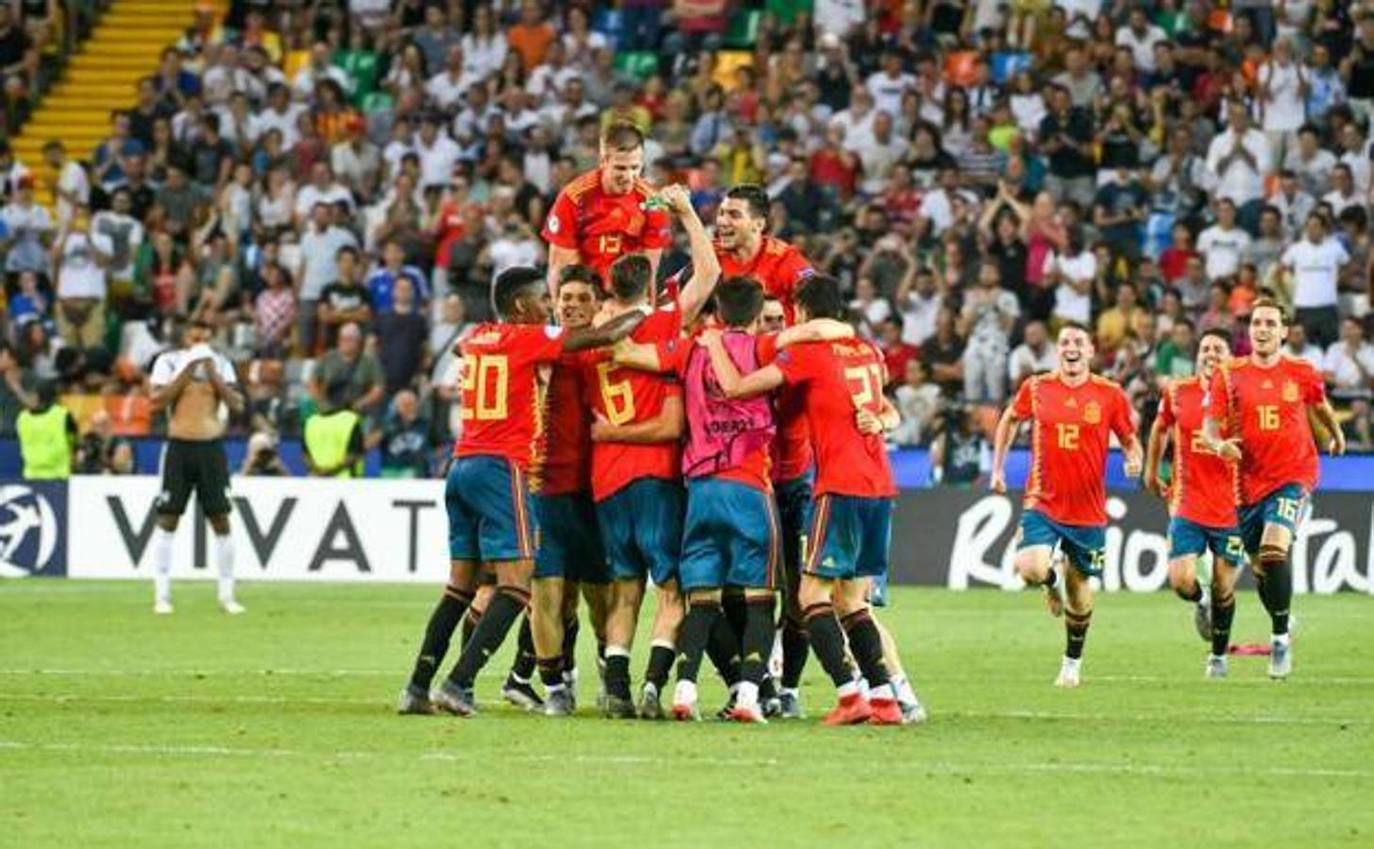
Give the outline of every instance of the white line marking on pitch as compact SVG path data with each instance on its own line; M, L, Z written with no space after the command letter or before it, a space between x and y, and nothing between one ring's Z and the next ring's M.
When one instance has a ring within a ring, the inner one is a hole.
M1169 765L1101 762L1054 762L1012 765L936 761L898 763L885 766L887 770L952 774L979 773L1015 775L1029 773L1113 774L1143 776L1262 775L1276 777L1346 778L1372 778L1372 770L1290 767L1185 767ZM91 744L66 742L33 742L0 740L0 751L68 752L86 754L145 755L158 757L316 758L365 760L388 758L387 753L358 751L317 751L194 745ZM618 756L614 755L514 755L507 760L522 762L564 762L609 765L628 765L656 767L667 761L687 762L732 768L781 765L777 759ZM468 762L482 760L483 755L435 751L418 754L417 759L423 761Z
M1203 715L1171 713L1148 714L1086 713L1022 710L997 711L955 710L941 713L939 718L951 718L1068 721L1089 722L1106 721L1139 723L1180 721L1209 724L1300 725L1326 726L1335 725L1365 726L1374 724L1374 720L1366 717L1246 715L1208 713ZM255 704L278 705L297 703L321 706L371 706L390 711L388 700L380 695L376 698L344 697L249 695L194 695L80 694L74 693L54 694L0 693L0 702L32 702L54 704L110 703L223 704Z

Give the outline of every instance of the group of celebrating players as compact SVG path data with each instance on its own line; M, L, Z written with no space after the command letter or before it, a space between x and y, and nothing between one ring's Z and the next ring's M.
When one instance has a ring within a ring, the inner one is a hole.
M854 336L839 281L815 272L795 248L765 233L769 200L756 185L729 191L708 234L681 185L656 190L643 182L643 138L633 126L615 124L603 136L600 167L563 187L543 231L551 247L548 273L522 266L501 272L493 287L497 321L476 327L463 338L462 431L447 480L451 568L398 708L403 713L473 715L475 677L522 616L519 653L501 693L517 704L559 717L576 711L578 600L585 597L598 644L599 706L607 717L700 719L696 679L707 656L731 690L722 717L748 723L802 715L798 686L807 655L813 652L838 691L826 724L903 724L925 718L892 639L872 613L883 604L895 487L883 437L899 420L884 394L884 360L875 346ZM1027 583L1044 586L1051 613L1064 616L1067 644L1057 684L1076 687L1105 541L1105 470L1111 434L1124 446L1127 471L1170 500L1170 577L1178 594L1196 604L1212 646L1206 672L1224 677L1237 569L1248 556L1273 625L1270 674L1285 678L1291 667L1288 551L1318 470L1308 411L1332 434L1332 451L1345 448L1317 371L1280 353L1287 319L1278 304L1260 300L1251 315L1252 355L1233 361L1226 336L1211 331L1202 341L1199 375L1169 387L1143 457L1134 414L1122 388L1090 372L1094 344L1086 328L1068 323L1058 333L1059 369L1026 380L997 426L992 487L1005 492L1004 463L1020 422L1030 421L1032 458L1014 567ZM637 702L631 687L630 654L648 579L657 593L651 650ZM689 236L691 265L656 291L658 256L671 241L674 217ZM464 639L457 661L437 687L432 684L460 624ZM1161 485L1160 460L1168 440L1174 442L1172 484ZM1209 594L1199 582L1197 565L1209 550L1214 558ZM775 682L767 661L780 644L781 673ZM668 707L662 701L676 661L676 683ZM777 595L783 599L780 629L774 625Z

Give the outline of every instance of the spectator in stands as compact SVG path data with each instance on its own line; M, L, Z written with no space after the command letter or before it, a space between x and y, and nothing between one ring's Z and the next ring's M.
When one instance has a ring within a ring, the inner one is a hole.
M946 408L941 418L941 426L931 444L929 457L932 480L939 485L969 489L980 487L991 470L992 451L985 434L977 428L972 409L966 406L956 405Z
M895 402L901 415L901 424L889 435L892 442L900 446L913 446L922 444L928 437L930 424L940 409L942 401L940 388L927 380L925 365L918 359L907 360L902 382L894 390Z
M31 35L23 29L15 17L14 11L8 4L0 5L0 80L3 84L4 94L4 126L8 131L18 126L26 116L27 110L26 97L36 89L36 79L39 63L39 54Z
M57 325L59 333L67 344L77 347L95 347L102 344L105 336L105 301L107 294L107 271L116 258L112 240L104 234L92 232L87 207L75 207L72 218L62 227L53 243L51 257L55 269L57 302Z
M963 356L965 348L964 340L957 333L955 313L951 309L942 308L937 317L935 334L921 346L921 360L928 373L947 398L956 398L962 390L964 383L964 371Z
M379 313L374 324L374 333L377 339L376 351L385 377L386 395L391 396L412 384L425 366L428 355L428 323L416 300L415 287L410 277L401 276L396 279L392 293L390 309Z
M389 413L385 418L380 432L381 476L385 478L420 478L429 477L429 464L431 453L429 422L422 416L418 398L415 392L405 389L395 394Z
M46 208L34 202L34 178L26 174L16 179L14 194L0 211L0 223L4 231L0 238L0 252L5 253L4 269L9 280L14 281L26 271L47 280L49 265L47 251L48 243L53 237L53 224Z
M307 464L312 475L322 477L353 478L362 476L365 449L364 438L364 420L350 405L353 389L347 376L339 375L331 378L321 398L320 411L307 420L303 435L303 447ZM349 332L345 327L341 340Z
M369 304L379 316L393 310L395 289L403 279L409 282L414 306L421 307L428 298L428 287L423 273L417 267L405 263L405 251L399 241L393 239L386 242L382 249L382 263L368 275L365 284Z
M301 239L299 252L300 260L295 276L299 283L299 346L308 353L314 350L315 340L317 306L326 286L339 278L338 259L343 248L350 247L357 251L358 246L356 238L351 232L335 223L333 213L325 201L313 203L310 228ZM316 164L316 174L321 173L322 165Z
M322 409L327 403L345 407L363 415L370 415L384 397L385 376L375 355L365 350L362 329L355 323L346 323L340 328L336 346L317 363L311 392Z
M1324 370L1325 360L1325 355L1322 349L1311 341L1303 324L1295 323L1290 325L1284 352L1290 356L1308 361L1319 371Z
M265 431L259 431L252 434L248 441L240 474L248 476L262 476L291 477L291 472L279 456L277 439L273 433Z
M1195 371L1195 352L1196 330L1194 323L1190 319L1182 318L1173 324L1168 338L1160 345L1155 360L1154 371L1162 381L1191 376Z
M254 299L253 310L255 321L255 352L258 357L281 358L290 350L291 335L297 321L297 304L292 280L289 273L276 261L270 261L262 268L262 277L266 287Z
M1058 363L1056 348L1049 342L1048 330L1042 321L1029 321L1025 327L1022 342L1011 354L1009 370L1011 390L1016 391L1024 380L1033 375L1051 371L1057 367Z
M1284 272L1290 276L1295 310L1295 323L1303 326L1307 336L1318 346L1332 344L1339 336L1338 282L1349 255L1338 239L1328 238L1326 218L1319 212L1308 216L1303 238L1287 248L1280 260Z

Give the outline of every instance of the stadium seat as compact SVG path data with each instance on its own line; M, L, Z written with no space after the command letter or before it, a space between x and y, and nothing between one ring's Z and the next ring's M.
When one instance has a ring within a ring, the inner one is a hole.
M758 10L740 9L732 16L727 30L724 37L724 43L727 48L741 49L752 48L757 42L762 13Z
M659 54L648 51L617 52L614 59L614 66L616 70L633 76L637 79L643 80L657 73L659 69Z
M624 16L618 9L604 8L596 11L591 20L591 29L604 35L609 39L616 42L623 33L624 27Z
M990 67L992 82L998 85L1003 85L1022 70L1029 70L1032 63L1032 55L1024 52L999 52L993 54L991 58Z
M753 65L754 56L751 51L721 51L716 54L716 63L712 79L728 92L736 89L738 84L735 73L740 67Z
M110 417L114 434L120 436L146 436L151 433L153 416L150 399L143 395L126 394L105 396L105 409Z

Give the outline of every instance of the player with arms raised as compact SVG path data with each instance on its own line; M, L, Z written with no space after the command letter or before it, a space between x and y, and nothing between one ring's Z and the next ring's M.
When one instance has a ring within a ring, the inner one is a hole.
M1059 370L1026 380L997 424L990 486L994 492L1006 493L1005 464L1009 448L1022 421L1032 422L1031 472L1026 485L1014 568L1027 584L1043 586L1051 614L1065 617L1067 645L1055 686L1079 686L1081 658L1093 610L1093 594L1089 579L1101 574L1107 524L1105 478L1110 436L1114 433L1125 450L1125 473L1132 478L1141 473L1142 451L1130 402L1120 386L1089 371L1095 348L1090 334L1084 326L1070 322L1060 329L1057 342ZM1062 550L1070 567L1057 575L1052 560L1056 547Z
M1329 452L1335 456L1345 452L1345 439L1326 396L1322 374L1308 362L1286 356L1280 351L1289 325L1283 307L1270 299L1259 299L1252 307L1249 328L1252 354L1223 364L1211 377L1204 438L1208 449L1239 465L1241 492L1240 533L1256 575L1260 598L1272 621L1269 677L1284 680L1292 671L1292 654L1289 631L1293 581L1289 553L1310 493L1318 482L1319 461L1309 415L1314 416L1330 435Z
M786 386L800 389L816 455L817 473L810 531L805 540L799 596L810 639L810 645L838 690L839 704L823 720L828 724L900 724L904 718L891 687L881 636L868 606L869 579L886 574L895 487L882 433L898 425L898 413L883 396L884 370L882 357L870 343L856 339L804 343L780 352L772 363L742 377L718 336L707 337L713 368L726 396L745 399ZM815 318L844 319L848 310L837 279L816 274L797 291L796 312L800 322ZM845 650L846 634L852 655L870 686L870 700L865 700L852 676Z
M564 354L606 345L624 337L643 321L643 314L627 314L602 326L573 331L547 324L551 312L542 273L535 268L517 267L503 271L494 284L494 303L501 322L479 325L460 343L464 366L461 405L464 427L447 477L446 494L450 541L450 581L429 621L410 682L400 695L400 713L432 713L435 709L464 717L476 712L472 689L475 677L527 605L534 564L535 532L526 480L541 433L539 367L557 362ZM483 569L493 569L498 588L447 679L431 696L429 684L474 593Z
M661 696L675 657L675 637L684 612L677 583L685 500L681 480L679 440L685 426L681 390L671 378L616 365L609 351L587 353L581 359L587 399L597 420L592 423L592 490L602 537L614 575L607 621L606 680L606 716L625 719L636 714L630 691L629 660L647 576L655 584L658 602L649 660L638 713L644 718L662 718ZM689 238L693 275L674 302L655 310L631 336L635 343L652 344L678 339L684 326L690 325L712 292L720 274L709 236L693 209L685 186L665 187L658 199L680 218ZM609 315L649 309L653 268L648 256L633 254L616 261L610 272L611 297L603 309Z
M615 261L627 255L642 253L649 259L652 280L656 275L662 250L672 243L670 216L667 211L659 207L652 187L642 179L644 168L644 134L632 124L616 122L610 125L602 135L599 167L579 176L563 187L554 201L541 235L550 247L548 277L550 292L555 292L563 267L576 263L590 265L601 275L603 286L609 285L610 268Z
M1218 678L1226 676L1230 628L1234 614L1234 589L1239 568L1243 565L1244 547L1238 532L1236 508L1239 484L1236 465L1208 450L1204 439L1205 401L1210 380L1220 365L1231 358L1229 334L1215 327L1203 333L1198 350L1198 375L1171 381L1161 397L1159 412L1151 429L1143 479L1145 487L1167 500L1171 517L1169 528L1169 577L1172 588L1181 598L1195 605L1195 619L1200 636L1213 644L1205 669L1207 677ZM1210 600L1206 598L1197 576L1197 561L1209 551L1213 557ZM1166 485L1159 476L1160 463L1171 438L1174 446L1172 482Z

